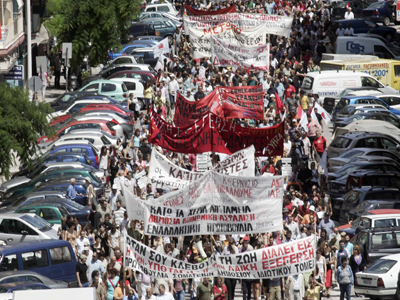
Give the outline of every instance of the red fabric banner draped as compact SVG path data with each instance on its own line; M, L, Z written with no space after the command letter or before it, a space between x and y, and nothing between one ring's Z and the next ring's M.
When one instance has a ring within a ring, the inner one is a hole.
M155 112L151 110L150 115L150 135L149 142L168 150L180 153L202 153L211 151L230 154L254 144L256 152L256 156L275 156L283 154L284 123L267 128L245 128L230 122L213 114L207 114L193 123L184 127L176 127L166 122Z
M276 111L279 115L281 113L284 107L283 103L282 103L281 99L276 91L275 90L275 95L276 107Z
M175 126L186 126L210 112L222 118L228 119L239 118L249 118L263 120L263 90L261 86L246 86L244 87L218 87L205 97L198 101L189 101L178 92L176 102L176 109L174 119Z
M230 7L229 7L215 11L209 11L197 10L185 4L185 8L187 12L188 15L214 15L230 13L235 13L236 11L236 7L237 6L233 5Z

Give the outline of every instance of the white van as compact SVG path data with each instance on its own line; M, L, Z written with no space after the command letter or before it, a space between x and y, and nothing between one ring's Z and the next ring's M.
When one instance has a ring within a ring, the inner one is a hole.
M376 38L367 37L361 36L339 36L336 41L335 48L335 54L359 54L363 55L366 54L379 56L380 58L391 59L400 59L400 57L395 55L380 39Z
M323 71L306 73L308 74L304 79L301 88L308 94L318 94L322 101L327 96L335 96L340 93L343 89L361 87L374 87L386 94L398 94L398 91L388 86L386 86L377 80L372 76L362 72L357 72L341 70L335 71Z
M147 12L164 12L170 14L174 16L177 16L179 13L171 3L163 3L161 4L149 4L145 7L144 11Z

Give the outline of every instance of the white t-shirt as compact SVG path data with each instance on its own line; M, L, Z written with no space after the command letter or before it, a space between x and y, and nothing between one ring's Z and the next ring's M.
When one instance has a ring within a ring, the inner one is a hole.
M349 27L351 28L346 28L344 34L347 35L354 35L354 32L353 28Z
M80 236L77 240L76 238L76 244L78 249L78 253L81 254L82 254L82 253L84 249L84 243L86 242L90 244L90 243L89 239L85 237L86 238L81 239L81 238Z
M350 11L349 13L348 10L345 14L344 18L349 20L350 19L354 19L354 15L353 12Z
M336 33L337 36L344 36L345 30L344 28L337 28Z

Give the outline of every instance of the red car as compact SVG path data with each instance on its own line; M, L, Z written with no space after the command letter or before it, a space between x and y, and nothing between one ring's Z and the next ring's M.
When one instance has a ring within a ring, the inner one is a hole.
M49 141L53 141L64 134L70 130L67 129L100 129L114 136L116 136L116 131L114 128L115 125L120 125L117 121L113 119L112 121L102 120L97 120L93 119L95 120L90 120L74 121L68 124L67 124L56 132L56 136L52 138L48 138L47 136L43 136L38 139L38 144L43 143Z
M123 70L125 71L120 71L113 74L109 77L106 79L119 78L132 78L142 80L146 82L154 82L156 81L155 77L152 72L148 71L141 71Z
M131 121L134 122L134 113L120 105L110 104L91 104L87 106L80 109L76 114L80 114L85 112L100 111L111 111L119 113L130 117ZM72 116L72 114L67 114L52 120L50 124L50 126L57 124L66 120Z

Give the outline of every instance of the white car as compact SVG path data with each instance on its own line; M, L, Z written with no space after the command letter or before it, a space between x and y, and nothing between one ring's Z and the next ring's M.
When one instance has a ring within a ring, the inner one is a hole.
M377 95L373 95L376 97L381 99L386 103L392 108L399 110L400 110L400 95L393 94L387 95L389 94L381 94Z
M355 293L366 296L372 299L381 299L395 296L397 291L397 285L400 269L400 253L383 257L377 261L363 272L357 273L355 275L355 280L354 289ZM397 241L399 242L400 236Z
M25 213L5 213L0 215L0 241L8 245L11 244L15 244L23 242L34 242L41 239L59 239L59 236L57 234L57 230L50 224L35 214Z
M72 115L74 113L78 112L82 108L90 104L97 104L112 103L108 100L101 100L99 99L94 101L92 100L80 100L76 101L66 108L66 109L51 113L48 116L49 121L61 116L67 115L68 114Z
M146 12L153 12L157 11L164 12L168 13L174 16L177 16L179 13L172 4L168 3L164 3L160 4L148 4L144 10Z
M144 87L141 81L141 80L134 78L113 78L109 80L121 81L124 82L129 91L128 94L133 93L135 98L143 98L144 96Z
M116 145L117 143L118 137L114 136L110 134L109 133L97 128L89 128L85 129L74 129L69 131L69 134L84 134L82 135L94 133L95 134L101 133L102 134L110 141L112 145ZM123 142L125 142L124 140Z

